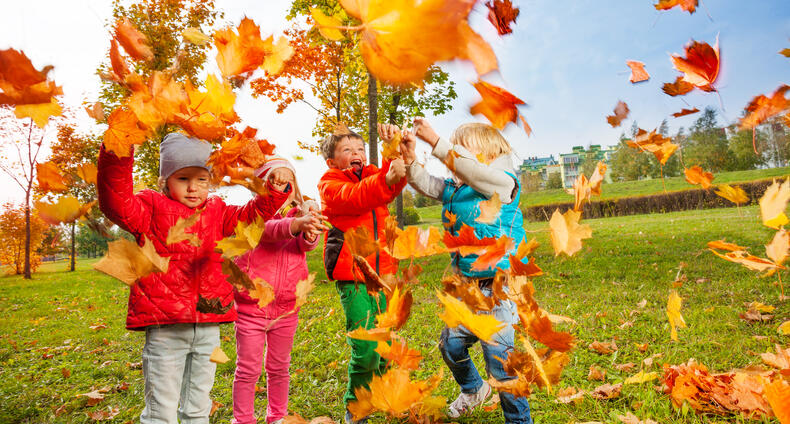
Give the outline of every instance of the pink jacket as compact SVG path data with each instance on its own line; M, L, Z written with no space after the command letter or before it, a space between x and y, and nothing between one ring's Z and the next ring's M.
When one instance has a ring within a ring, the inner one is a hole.
M295 236L290 233L290 226L299 208L292 208L285 218L277 215L265 222L265 230L257 247L235 259L235 263L252 279L261 278L273 287L275 294L275 299L268 305L262 308L258 307L257 300L251 299L246 291L235 290L235 298L239 313L269 319L274 319L292 310L295 304L295 288L297 283L308 276L308 269L306 261L306 252L314 249L318 243L318 236L314 242L307 241L302 234Z

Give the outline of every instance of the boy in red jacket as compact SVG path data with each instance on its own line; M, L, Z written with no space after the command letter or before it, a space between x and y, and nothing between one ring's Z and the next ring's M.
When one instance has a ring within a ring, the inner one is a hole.
M97 183L100 208L110 220L133 235L139 244L153 243L158 254L169 259L168 271L147 275L131 287L128 304L127 329L146 331L146 340L142 357L146 404L140 418L141 423L207 423L212 403L209 396L214 380L216 365L208 359L219 343L219 324L235 321L234 291L221 269L222 257L214 251L215 242L233 234L238 221L250 222L258 216L269 218L276 212L288 196L269 183L270 196L259 196L243 206L228 206L219 196L208 197L210 174L206 162L212 149L209 143L176 133L166 135L160 146L160 192L145 190L133 194L133 156L120 158L102 147L99 157ZM166 241L169 230L179 218L187 218L196 212L196 207L202 211L198 222L187 230L198 235L201 241L200 246L192 246L188 240L168 245Z
M323 211L332 227L325 235L324 261L327 277L335 281L345 315L347 332L363 326L367 329L375 327L375 316L386 309L386 299L382 293L376 297L369 296L364 286L356 283L363 280L362 275L354 265L352 257L344 241L344 232L359 226L365 226L376 240L384 241L384 223L389 214L387 206L402 190L406 183L406 170L402 159L385 161L381 169L373 165L366 165L365 144L360 135L344 128L323 139L321 150L329 169L321 178L318 187L323 205ZM344 399L345 404L356 399L354 388L367 385L375 372L383 372L386 364L375 351L376 342L346 338L352 350L351 358L348 366L348 387ZM365 258L380 275L396 273L398 261L383 251ZM367 420L354 421L347 409L344 422L365 424Z

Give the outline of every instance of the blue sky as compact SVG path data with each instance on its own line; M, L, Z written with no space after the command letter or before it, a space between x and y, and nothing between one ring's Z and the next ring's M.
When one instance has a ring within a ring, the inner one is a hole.
M520 158L565 152L575 145L601 144L605 146L616 143L621 132L635 120L645 129L657 128L663 118L668 118L673 133L679 126L690 126L695 115L673 119L668 115L688 106L679 98L672 98L662 93L661 84L672 81L680 74L673 69L668 55L683 52L684 45L693 39L713 44L718 34L723 67L717 84L726 110L719 120L733 122L753 95L770 93L782 83L790 83L790 60L777 52L790 46L790 0L706 0L693 16L679 10L655 11L650 0L515 0L521 12L512 34L500 38L486 19L487 10L480 2L471 15L472 26L492 44L499 58L499 72L484 79L504 87L529 104L521 110L535 132L528 138L521 128L511 125L504 131ZM104 24L110 13L109 0L32 0L24 2L6 2L0 15L0 48L12 47L24 50L37 66L56 65L52 75L64 88L66 104L78 107L83 100L96 100L98 79L93 72L106 55L110 37ZM245 88L238 94L237 109L244 123L260 129L260 134L278 145L278 152L285 156L304 155L305 159L298 164L301 191L315 197L315 185L326 168L322 160L296 150L295 140L310 141L315 115L309 107L297 103L280 116L266 99L252 99ZM244 15L256 20L264 33L278 33L289 24L283 19L290 3L284 0L217 0L216 5L225 11L225 22L236 25ZM462 63L444 63L456 83L459 96L452 112L431 120L440 133L447 135L459 124L484 118L470 116L468 108L480 98L469 82L477 80L470 66ZM605 119L619 99L628 103L632 113L622 128L611 129ZM634 86L628 80L630 72L624 62L629 59L643 61L652 79ZM684 97L688 104L701 109L709 105L720 109L717 95L697 91ZM21 199L21 192L3 190L0 201ZM84 117L82 128L99 132L104 130ZM231 193L231 198L245 198L243 190ZM441 165L432 161L428 168L440 171ZM217 72L213 62L207 72Z

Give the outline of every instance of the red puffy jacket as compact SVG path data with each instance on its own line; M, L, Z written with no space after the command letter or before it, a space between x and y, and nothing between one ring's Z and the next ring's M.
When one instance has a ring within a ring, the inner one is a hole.
M142 246L146 237L153 243L158 255L170 258L167 272L149 274L130 288L126 329L141 330L150 325L185 323L219 323L235 321L237 314L234 305L234 289L221 271L222 256L214 250L216 241L232 235L239 220L250 222L260 215L268 220L286 200L287 194L269 187L271 195L264 197L258 196L244 206L227 206L220 197L210 196L199 208L204 209L197 224L187 230L200 236L201 245L195 248L187 241L166 245L169 230L179 218L190 217L196 211L156 191L146 189L134 195L132 177L133 157L120 158L101 147L98 163L97 185L100 209L108 219L132 234Z
M406 177L390 188L386 183L385 176L389 169L390 161L385 161L381 170L374 165L369 165L363 168L361 177L357 176L351 168L345 170L329 169L322 177L318 185L324 212L333 228L325 234L324 261L326 273L329 279L363 281L363 276L355 266L348 248L344 243L344 232L364 224L377 241L385 242L384 223L389 214L387 206L403 189L407 181ZM397 271L398 261L382 250L366 258L379 274L393 274Z

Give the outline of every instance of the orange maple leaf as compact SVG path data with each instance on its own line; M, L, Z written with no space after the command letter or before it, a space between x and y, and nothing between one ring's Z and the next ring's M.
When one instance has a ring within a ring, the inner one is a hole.
M714 179L714 175L710 172L706 172L699 166L693 166L693 167L684 169L685 179L688 183L695 185L700 185L704 189L708 189L711 185L712 180Z
M763 95L759 95L753 98L745 108L745 115L739 120L739 127L742 129L752 129L772 117L781 114L790 109L790 100L785 97L788 90L790 90L790 86L783 84L773 92L770 97Z
M359 19L362 24L351 29L361 31L360 48L366 66L377 79L396 85L422 82L429 67L436 62L454 59L466 59L473 63L478 75L483 75L497 68L497 58L488 43L468 25L468 16L476 2L475 0L439 0L429 1L407 0L340 0L341 4L349 15Z
M404 230L397 229L397 237L394 241L392 252L393 256L398 259L403 259L428 256L446 252L440 243L442 235L438 228L434 227L430 227L423 229L415 226L411 226Z
M139 279L156 272L168 272L169 258L163 258L157 253L153 244L146 236L141 247L131 240L121 239L108 243L108 252L103 258L94 264L93 268L120 280L130 286L135 284Z
M649 79L650 77L648 73L644 68L644 63L639 61L627 60L626 62L627 66L631 69L631 75L629 81L633 83L637 83L645 81Z
M718 76L720 64L718 37L714 48L704 42L698 42L693 40L685 48L685 57L672 55L671 59L676 69L684 74L682 79L687 82L704 91L715 91L712 85L716 80Z
M444 232L443 241L448 250L457 252L464 256L471 254L476 254L481 252L491 245L496 243L496 239L492 237L486 237L480 240L476 235L474 229L463 223L456 237L449 232Z
M683 108L680 112L672 113L671 115L676 118L692 114L698 113L700 109L696 108L691 109Z
M625 140L628 146L652 153L663 166L669 158L679 147L679 145L672 143L670 138L659 134L654 130L649 133L642 129L639 129L634 140Z
M129 55L136 60L151 61L154 57L153 51L148 44L147 37L140 32L128 19L124 17L116 23L115 32L115 38Z
M601 160L596 164L596 168L588 181L584 174L580 174L575 181L572 189L567 190L568 194L573 194L575 197L574 211L581 211L584 204L589 201L592 195L601 195L601 185L604 179L607 167Z
M524 117L518 111L517 106L525 104L522 100L500 87L495 86L484 81L479 81L473 85L482 98L481 101L474 105L470 109L470 113L475 114L482 114L488 119L495 128L502 130L508 122L517 123L517 119L521 119L525 132L530 136L531 130Z
M217 51L216 62L223 76L227 78L239 76L246 73L250 73L259 67L264 61L266 54L266 46L260 35L260 28L251 19L244 17L238 27L238 34L231 28L222 29L215 32L213 36Z
M481 271L492 268L509 252L515 248L513 239L505 235L503 235L497 239L495 243L486 247L485 251L477 257L477 258L471 265L472 270Z
M409 349L406 343L401 340L400 337L393 337L391 345L385 342L379 342L376 351L381 357L398 365L398 367L408 370L415 370L417 369L422 358L422 356L420 352L414 349Z
M615 113L606 117L607 121L613 128L620 126L621 122L628 117L629 111L627 104L619 100L613 111Z
M488 19L494 26L499 34L500 35L504 35L512 33L511 24L515 22L520 12L519 8L513 6L510 0L494 0L485 3L485 5L489 10Z
M111 45L109 54L112 72L111 79L118 83L123 83L130 72L129 68L125 60L121 55L118 46L118 44L115 39L111 40Z
M662 87L662 89L667 95L672 96L684 95L688 93L694 89L694 85L689 83L684 80L682 76L678 76L673 83L665 83Z
M425 381L414 381L409 379L409 369L399 367L390 369L382 376L374 375L367 388L362 386L355 389L356 401L349 402L348 409L352 414L355 420L360 420L364 417L378 410L386 413L393 417L400 417L429 396L431 392L437 388L442 377L441 373Z
M396 331L400 329L406 322L410 314L413 298L411 291L407 289L403 291L397 286L388 297L387 302L387 308L385 312L376 316L377 328L384 328Z
M36 174L39 185L38 188L43 192L52 192L59 193L68 190L67 181L63 176L55 163L51 161L41 163L36 163Z
M782 424L790 423L790 384L780 379L776 379L769 384L764 384L764 395L769 403L774 414Z
M173 80L166 74L160 71L155 71L149 78L147 85L134 89L132 95L127 99L126 104L135 114L141 123L151 129L159 127L163 124L176 121L176 115L184 111L188 105L189 99L182 84Z
M53 81L47 80L47 73L54 68L48 65L40 71L35 68L25 53L14 49L0 50L0 105L46 104L51 102L54 96L63 94L62 88L55 85Z
M122 108L117 108L108 118L108 127L104 134L103 143L106 149L114 153L119 157L126 157L131 155L130 147L133 145L139 145L146 142L147 132L140 127L138 118L132 111Z
M748 248L733 243L727 242L723 240L712 241L707 243L707 246L712 249L717 249L731 251L744 251Z
M495 222L501 211L502 203L498 193L494 192L489 200L479 202L480 215L474 221L486 224L491 224Z
M543 274L542 270L535 263L534 258L530 258L526 264L513 255L509 255L510 268L509 272L513 275L521 275L530 277L533 276L538 276Z
M445 222L443 219L443 226L447 228L453 228L455 225L457 221L457 214L452 213L448 210L445 210L443 215L446 220Z
M97 181L97 168L95 164L90 162L86 162L77 166L76 172L78 177L86 183L91 184L95 184Z
M779 269L787 269L783 266L775 263L771 260L754 256L744 251L737 251L721 254L712 249L708 249L721 258L731 262L738 263L751 270L758 271L758 272L769 271Z
M667 10L677 6L683 10L689 12L689 14L693 14L695 11L699 0L659 0L654 6L656 10Z

